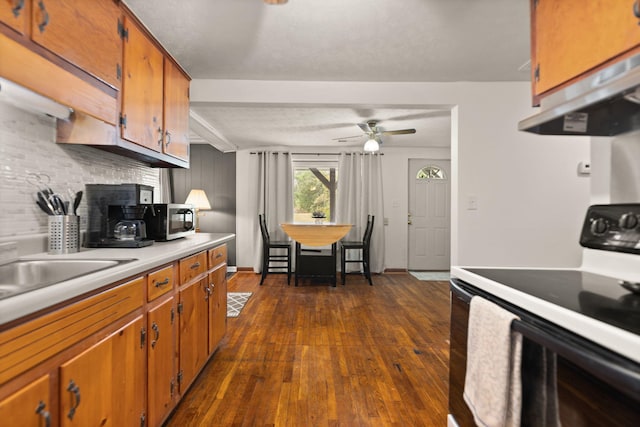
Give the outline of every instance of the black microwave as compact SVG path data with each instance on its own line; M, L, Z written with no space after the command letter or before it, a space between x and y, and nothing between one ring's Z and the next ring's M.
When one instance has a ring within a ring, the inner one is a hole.
M154 204L148 206L144 216L148 238L158 241L164 241L171 240L187 236L195 233L195 209L193 205L187 204Z

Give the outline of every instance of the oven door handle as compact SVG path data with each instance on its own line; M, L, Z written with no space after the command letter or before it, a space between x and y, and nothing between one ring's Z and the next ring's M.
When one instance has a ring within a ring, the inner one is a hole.
M552 323L540 318L535 318L530 314L495 297L482 291L476 292L461 284L459 279L451 279L450 287L453 294L464 301L470 303L472 296L480 296L519 316L521 320L514 320L511 327L513 331L519 332L525 337L552 351L614 387L633 397L636 401L640 401L640 370L636 364L628 359L587 340Z

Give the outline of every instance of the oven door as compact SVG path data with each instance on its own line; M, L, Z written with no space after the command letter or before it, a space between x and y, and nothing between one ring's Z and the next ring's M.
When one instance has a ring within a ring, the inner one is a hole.
M557 389L560 418L562 425L580 426L595 425L637 425L640 419L640 366L636 363L491 295L464 282L454 278L451 282L450 388L449 393L449 406L450 420L461 426L474 425L473 418L463 399L464 382L466 370L467 336L470 299L476 295L485 298L518 315L521 320L513 322L513 330L521 333L524 340L528 340L552 351L557 355Z

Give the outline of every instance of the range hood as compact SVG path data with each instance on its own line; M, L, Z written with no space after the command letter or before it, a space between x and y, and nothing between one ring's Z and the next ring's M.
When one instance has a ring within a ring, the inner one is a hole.
M614 64L567 87L543 98L541 102L541 112L518 123L519 130L545 135L576 135L599 136L614 136L640 129L640 53Z
M72 111L69 107L62 105L50 99L45 97L3 78L0 78L0 102L5 102L19 108L24 110L41 114L45 114L59 119L66 120L69 118Z

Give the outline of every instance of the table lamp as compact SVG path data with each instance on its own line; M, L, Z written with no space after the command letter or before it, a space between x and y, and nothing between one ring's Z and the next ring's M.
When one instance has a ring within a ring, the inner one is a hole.
M196 232L200 232L199 223L199 210L210 210L211 206L204 190L200 189L192 189L189 194L184 204L190 204L194 206L196 210Z

